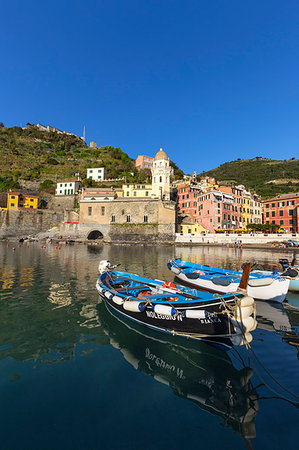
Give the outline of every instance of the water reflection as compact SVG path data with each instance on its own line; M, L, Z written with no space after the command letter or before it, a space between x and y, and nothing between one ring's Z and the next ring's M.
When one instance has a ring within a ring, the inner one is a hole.
M213 414L220 416L223 420L222 424L226 427L230 427L244 439L254 438L256 434L254 421L258 411L258 396L250 381L253 374L252 369L236 361L235 365L229 354L218 350L204 343L190 343L185 339L180 340L146 329L141 326L123 321L113 316L113 312L107 309L106 303L98 305L99 319L102 327L109 337L111 345L120 350L126 360L136 369L155 378L159 382L168 385L176 395L194 402L201 408Z

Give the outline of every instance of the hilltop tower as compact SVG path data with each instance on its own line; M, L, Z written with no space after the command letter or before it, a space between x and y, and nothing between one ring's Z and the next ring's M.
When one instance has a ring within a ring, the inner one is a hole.
M152 196L164 200L170 200L170 176L172 172L172 169L169 164L169 159L166 153L165 153L161 147L155 156L153 161L152 170L151 168L152 176Z

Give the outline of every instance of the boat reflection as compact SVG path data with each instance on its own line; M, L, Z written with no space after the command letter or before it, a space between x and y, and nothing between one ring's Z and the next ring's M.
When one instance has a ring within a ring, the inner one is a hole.
M281 304L269 302L256 301L256 311L258 324L257 328L260 329L274 332L281 336L282 340L292 346L297 347L298 357L299 359L299 308L292 305L290 301ZM289 294L288 299L289 301Z
M254 420L258 412L258 396L250 381L253 374L252 368L245 366L236 359L235 366L229 353L221 351L202 342L193 342L182 338L174 337L153 331L113 315L113 311L103 302L98 305L99 320L102 327L109 337L111 345L120 350L124 357L135 369L153 377L158 381L169 386L176 395L193 401L201 408L224 419L223 425L231 428L242 437L247 440L256 437Z

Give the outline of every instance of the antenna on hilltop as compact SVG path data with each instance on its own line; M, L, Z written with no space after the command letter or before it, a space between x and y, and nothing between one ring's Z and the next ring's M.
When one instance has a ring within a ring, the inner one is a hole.
M82 139L85 143L85 126L84 124L83 131L83 135Z

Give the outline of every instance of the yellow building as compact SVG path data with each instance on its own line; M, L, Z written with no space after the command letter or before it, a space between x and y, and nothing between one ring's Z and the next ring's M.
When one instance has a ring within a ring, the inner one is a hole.
M209 231L201 225L195 221L194 217L190 215L185 215L187 216L180 217L178 227L178 232L182 234L192 234L205 233Z
M26 194L19 191L9 191L8 193L7 204L7 209L18 209L22 208L31 209L36 209L38 208L38 204L39 198L37 195L26 193Z
M246 228L248 223L249 224L252 223L252 217L253 213L252 208L252 202L251 193L245 190L244 189L243 193L242 216L243 228Z
M141 198L147 197L151 198L152 194L152 184L124 184L122 187L124 195L122 195L126 198L128 197Z

